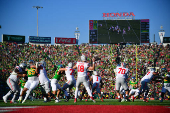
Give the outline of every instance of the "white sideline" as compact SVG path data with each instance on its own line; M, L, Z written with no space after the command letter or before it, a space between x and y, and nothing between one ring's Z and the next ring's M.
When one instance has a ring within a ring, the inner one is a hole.
M14 109L27 108L37 108L39 106L19 106L17 107L0 107L0 109Z

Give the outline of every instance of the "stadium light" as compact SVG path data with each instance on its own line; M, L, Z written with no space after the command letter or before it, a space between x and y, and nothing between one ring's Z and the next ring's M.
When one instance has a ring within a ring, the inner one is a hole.
M31 7L33 8L37 8L37 37L38 35L38 10L39 8L43 8L44 7L36 6Z
M80 37L80 31L77 30L80 28L76 27L76 30L74 34L76 39L76 43L78 46L79 35Z

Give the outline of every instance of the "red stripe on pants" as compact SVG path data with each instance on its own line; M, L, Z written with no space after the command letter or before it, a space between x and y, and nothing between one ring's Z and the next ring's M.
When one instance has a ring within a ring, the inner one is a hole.
M9 82L12 89L13 91L13 88L10 81L10 77L9 80Z

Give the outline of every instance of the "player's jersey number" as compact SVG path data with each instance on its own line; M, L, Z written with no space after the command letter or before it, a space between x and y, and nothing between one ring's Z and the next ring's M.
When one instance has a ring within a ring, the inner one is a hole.
M125 74L125 72L126 70L121 68L117 69L119 70L118 73L119 74Z
M150 74L150 70L147 74L148 76Z
M78 65L78 72L84 72L84 65Z
M73 75L74 71L73 69L70 69L70 75Z
M28 70L28 75L35 75L35 68L34 70L32 69L30 70Z
M98 81L98 76L97 79L96 81Z
M24 84L26 83L22 83L22 86L26 85Z

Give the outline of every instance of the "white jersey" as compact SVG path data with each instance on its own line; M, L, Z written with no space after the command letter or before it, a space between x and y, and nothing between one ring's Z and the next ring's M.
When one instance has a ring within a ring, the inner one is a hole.
M87 75L87 70L89 66L89 63L83 62L77 62L76 67L77 65L78 73L78 77L88 76Z
M126 68L118 66L117 68L116 66L116 78L126 78L126 76L127 78L128 68Z
M22 72L22 69L18 66L17 65L11 74L10 74L9 78L16 82L17 82L19 81L19 77L18 77L16 72L14 71L17 70L20 72Z
M100 83L101 79L101 77L100 76L92 75L93 79L93 84L96 83Z
M65 72L67 80L67 81L72 80L70 81L75 80L74 77L74 71L76 71L72 68L68 67L66 67L66 71Z
M43 69L40 69L39 78L40 83L43 84L48 81L49 81L48 76L47 78L47 73L45 67L43 65L39 65L43 67Z
M148 82L149 83L153 77L153 72L155 71L150 71L140 80L143 81Z

